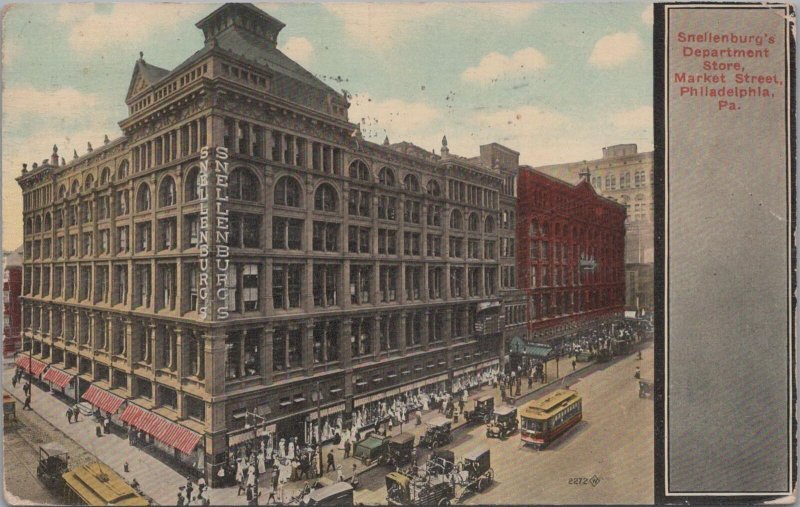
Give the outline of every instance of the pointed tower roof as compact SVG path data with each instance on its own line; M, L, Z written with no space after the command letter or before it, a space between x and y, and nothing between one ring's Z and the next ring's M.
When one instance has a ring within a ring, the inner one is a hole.
M142 91L154 85L171 71L146 63L143 57L143 53L140 52L140 58L136 61L129 86L128 92L126 96L126 101L137 95Z

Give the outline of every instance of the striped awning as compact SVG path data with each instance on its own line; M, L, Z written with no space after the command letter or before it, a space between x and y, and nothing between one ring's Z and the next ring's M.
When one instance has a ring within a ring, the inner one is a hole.
M92 405L108 413L114 414L125 401L124 399L94 385L90 385L89 389L83 394L82 398Z
M64 371L57 369L53 367L50 367L43 377L43 380L48 381L64 389L72 380L74 376Z
M121 420L151 435L156 439L167 445L187 454L193 451L201 439L200 435L166 419L137 405L129 404L123 412L121 416Z
M15 362L19 367L37 377L48 365L40 360L32 358L26 355L24 356L21 355L16 358Z

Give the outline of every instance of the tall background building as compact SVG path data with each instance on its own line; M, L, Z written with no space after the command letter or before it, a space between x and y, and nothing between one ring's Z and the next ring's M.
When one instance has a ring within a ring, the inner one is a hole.
M3 316L3 353L4 357L12 356L20 347L21 342L22 304L21 298L23 262L23 249L21 245L18 249L3 254L3 303L4 307Z
M627 211L625 252L626 280L625 306L627 310L643 312L653 312L653 274L654 252L653 237L654 233L653 152L638 153L637 144L622 144L602 148L602 155L599 159L535 167L536 170L574 184L580 181L582 173L589 173L589 181L599 194L624 205Z

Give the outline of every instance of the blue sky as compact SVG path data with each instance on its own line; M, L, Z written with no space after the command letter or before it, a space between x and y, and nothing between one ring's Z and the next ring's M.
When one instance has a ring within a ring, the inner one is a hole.
M287 25L278 38L281 49L336 89L345 89L353 95L350 120L361 125L365 137L381 143L387 134L392 142L406 140L438 153L442 136L447 135L451 152L465 156L477 156L479 144L496 141L521 152L521 162L534 165L598 158L604 145L634 142L643 150L652 150L652 8L643 3L469 4L415 3L339 4L256 4ZM48 157L54 143L69 161L74 149L85 154L87 141L100 146L105 133L112 139L121 135L117 123L126 116L125 96L134 64L141 50L149 63L171 69L203 46L202 33L193 24L215 8L217 4L26 4L7 8L3 21L3 248L12 249L21 243L20 191L15 181L23 162L30 164Z

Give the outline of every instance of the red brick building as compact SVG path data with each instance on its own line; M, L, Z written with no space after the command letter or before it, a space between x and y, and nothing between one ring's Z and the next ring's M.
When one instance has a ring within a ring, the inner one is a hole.
M576 186L527 167L522 167L519 173L517 211L517 259L518 287L527 293L528 340L540 343L554 343L610 318L622 316L624 311L625 285L624 248L626 211L624 206L598 195L589 182L583 179Z
M4 254L3 279L3 353L6 357L12 355L19 348L22 317L20 296L22 287L22 246L15 251Z

